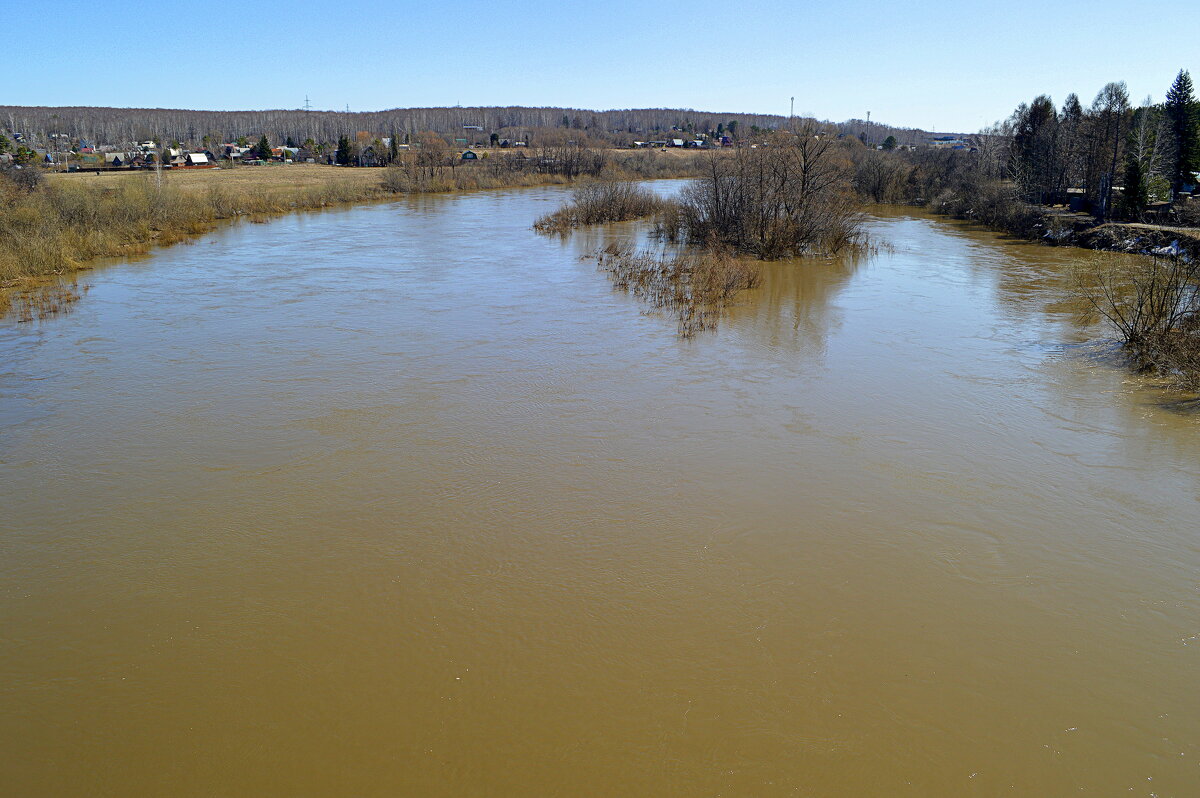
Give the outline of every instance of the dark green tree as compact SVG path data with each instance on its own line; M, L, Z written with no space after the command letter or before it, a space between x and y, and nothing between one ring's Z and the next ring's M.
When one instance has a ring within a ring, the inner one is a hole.
M1193 85L1188 71L1181 70L1167 94L1163 108L1168 122L1170 141L1170 151L1167 171L1173 195L1178 193L1184 184L1191 182L1191 175L1200 168L1200 108L1193 93Z
M37 152L23 145L17 145L13 154L15 163L23 165L31 164L36 162L38 158Z
M882 142L882 149L886 151L894 150L897 145L897 142L894 135L890 135Z
M1057 111L1051 99L1045 95L1040 95L1029 105L1021 105L1014 114L1013 125L1012 164L1013 176L1026 200L1035 203L1044 203L1053 191L1057 182L1058 126L1059 122Z
M348 165L353 159L353 155L350 143L348 137L343 135L339 139L335 157L336 163L340 165Z
M294 148L297 146L292 136L287 136L285 146L290 148Z
M258 158L262 160L270 160L272 154L270 145L267 137L263 135L255 147L255 153Z
M1127 218L1139 221L1144 210L1149 203L1149 188L1148 177L1145 173L1143 165L1140 159L1127 154L1124 175L1124 182L1121 200L1121 210Z
M10 152L12 146L10 140L2 134L0 134L0 154L2 154Z

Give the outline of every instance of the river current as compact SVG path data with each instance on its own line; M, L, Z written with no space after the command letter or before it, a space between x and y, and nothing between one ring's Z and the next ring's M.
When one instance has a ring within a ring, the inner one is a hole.
M768 263L761 287L742 295L717 330L681 340L673 321L614 288L588 255L613 240L645 239L639 222L541 238L529 225L568 196L560 187L416 198L235 225L138 261L107 265L84 276L89 290L72 312L32 323L0 322L0 792L6 795L771 796L1191 796L1200 784L1200 420L1125 370L1070 296L1070 271L1082 252L1019 243L909 209L877 209L868 224L879 251L857 259Z

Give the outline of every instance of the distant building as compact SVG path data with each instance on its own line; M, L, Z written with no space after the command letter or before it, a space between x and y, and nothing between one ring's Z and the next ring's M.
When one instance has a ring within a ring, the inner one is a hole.
M477 154L471 150L465 150L461 155L461 160L466 161L471 161L478 160Z
M931 143L934 148L941 149L965 149L968 145L961 138L954 136L939 136L931 138Z

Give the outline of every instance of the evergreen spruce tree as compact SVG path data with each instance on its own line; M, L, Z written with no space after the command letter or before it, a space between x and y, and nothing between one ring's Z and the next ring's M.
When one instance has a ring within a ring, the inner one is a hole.
M883 141L882 146L883 150L888 151L894 150L897 145L897 142L894 135L890 135Z
M349 164L352 158L350 143L348 137L343 135L339 139L335 157L337 164L341 165L345 165Z
M1181 70L1167 94L1163 108L1167 118L1171 139L1171 149L1168 174L1173 194L1177 194L1185 183L1190 183L1192 173L1200 169L1200 108L1193 93L1193 85L1188 71Z
M262 160L270 160L271 156L271 148L267 138L264 134L259 141L255 148L255 152L258 158Z

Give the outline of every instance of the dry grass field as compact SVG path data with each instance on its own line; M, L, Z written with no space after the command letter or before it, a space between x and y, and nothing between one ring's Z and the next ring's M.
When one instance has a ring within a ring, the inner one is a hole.
M213 186L233 192L261 191L281 196L290 194L298 190L312 189L333 185L351 189L374 188L379 185L382 169L354 169L314 164L292 164L275 166L241 166L229 168L165 170L162 175L164 184L187 192L206 191ZM127 181L153 178L155 173L149 169L134 171L55 173L47 176L51 182L104 189L117 188Z

